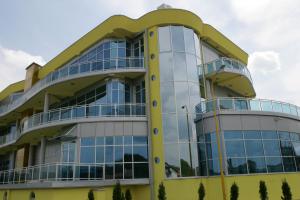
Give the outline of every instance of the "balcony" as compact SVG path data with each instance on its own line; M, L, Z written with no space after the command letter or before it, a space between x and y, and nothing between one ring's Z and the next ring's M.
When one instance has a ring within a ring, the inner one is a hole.
M91 118L108 117L146 117L145 110L145 104L100 104L98 105L91 105L75 106L67 107L51 110L45 113L39 113L32 116L25 120L22 126L22 134L34 129L38 128L39 126L55 124L56 123L63 122L67 123L69 121L78 121L81 119Z
M219 85L228 88L241 95L247 97L253 97L256 95L254 90L253 85L252 79L250 73L245 65L238 61L230 58L223 57L208 63L204 64L199 70L199 74L200 80L204 76L209 79L212 80Z
M72 124L89 121L89 120L96 121L100 121L105 118L120 118L124 119L129 118L142 118L146 117L146 104L100 104L96 105L86 105L66 107L55 109L45 113L39 113L31 116L22 123L20 132L11 133L0 137L0 148L8 145L13 144L21 137L27 133L48 127L62 126Z
M93 61L80 64L75 64L67 66L53 72L48 75L43 79L39 81L31 88L25 92L16 99L12 100L6 104L0 107L0 117L4 116L22 105L40 92L44 89L52 85L69 80L79 78L91 76L102 75L100 74L106 75L112 73L122 73L127 72L125 73L145 72L144 67L144 58L115 58L117 59L101 60Z
M299 117L300 119L300 107L299 107L295 105L278 101L261 99L257 99L237 98L229 98L225 97L227 98L219 98L211 100L208 100L201 102L201 109L198 107L199 112L204 113L212 112L214 109L214 105L216 105L216 109L219 111L236 111L240 112L245 111L254 111L273 112L291 115L295 117Z

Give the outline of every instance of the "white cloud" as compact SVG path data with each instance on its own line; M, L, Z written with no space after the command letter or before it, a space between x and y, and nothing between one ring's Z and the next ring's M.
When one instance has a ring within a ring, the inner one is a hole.
M281 62L279 57L279 53L272 51L265 51L261 52L255 52L249 55L248 66L252 73L258 73L267 74L273 72L275 72L281 69Z
M0 67L1 71L0 76L0 91L6 87L10 84L21 80L24 80L26 71L25 70L26 67L33 62L35 62L41 65L43 65L47 62L40 56L35 56L21 50L18 50L8 49L0 46Z

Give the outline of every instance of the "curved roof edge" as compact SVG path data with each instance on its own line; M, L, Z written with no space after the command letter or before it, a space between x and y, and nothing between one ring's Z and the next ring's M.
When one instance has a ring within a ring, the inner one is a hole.
M24 85L25 81L23 80L12 84L8 86L0 92L0 101L4 99L13 93L20 91L23 91L24 89Z
M38 74L39 79L43 78L53 71L59 68L89 48L100 40L111 37L129 37L141 32L146 29L154 26L171 25L171 24L178 25L182 25L194 29L200 36L205 41L216 48L221 52L230 57L237 59L246 64L248 61L248 54L221 33L211 26L207 24L204 24L200 17L190 11L179 9L175 9L165 9L155 10L148 13L137 19L133 19L123 15L115 15L110 17L83 36L78 40L60 53L41 68ZM23 89L20 84L25 81L21 81L8 86L7 88L0 92L0 100L4 99L12 93Z
M141 32L147 28L155 26L166 25L170 24L183 25L193 29L203 38L209 43L219 49L223 53L237 59L246 64L248 59L248 54L222 34L211 26L203 23L200 17L190 11L179 9L163 9L159 10L155 10L148 13L137 19L132 19L126 16L120 15L115 15L109 18L82 37L46 64L39 72L39 78L43 78L49 73L62 66L81 53L102 39L109 37L124 36L129 36Z

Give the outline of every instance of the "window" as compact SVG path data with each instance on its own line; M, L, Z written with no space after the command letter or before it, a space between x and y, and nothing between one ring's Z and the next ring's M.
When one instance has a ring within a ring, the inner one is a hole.
M230 158L227 160L228 166L228 173L231 174L247 174L247 166L246 159L244 158Z
M249 131L224 131L224 135L228 168L228 172L231 174L256 173L292 172L299 171L300 167L300 142L297 141L300 134L281 131L277 133L276 131L261 131L251 130ZM212 159L208 164L210 174L215 174L216 169L214 169L213 160L216 159L217 146L214 145L213 139L211 134L205 134L206 138L206 143L207 159ZM202 152L199 158L204 157ZM204 151L200 149L199 152Z
M197 137L195 124L193 120L195 118L196 110L195 108L198 104L200 100L200 94L197 63L197 58L196 52L200 52L199 46L199 40L195 41L194 30L180 26L167 26L158 28L159 49L160 47L159 60L160 66L159 66L161 78L160 77L161 93L161 104L163 115L163 127L165 151L165 174L167 178L196 176L198 175L207 174L206 159L199 161L198 150L198 144L195 142ZM206 148L211 159L217 157L214 150L211 146L216 144L213 142L206 145L203 143L201 147L206 151ZM172 152L166 149L177 150Z
M70 163L75 162L76 145L76 142L64 142L66 143L62 143L62 154L61 161L63 162Z
M147 136L107 136L105 137L91 137L81 138L80 157L80 162L82 166L78 172L80 178L89 177L94 177L98 179L102 179L103 177L102 173L104 173L104 179L119 179L144 178L148 178L148 145ZM90 164L96 165L92 170L88 171Z

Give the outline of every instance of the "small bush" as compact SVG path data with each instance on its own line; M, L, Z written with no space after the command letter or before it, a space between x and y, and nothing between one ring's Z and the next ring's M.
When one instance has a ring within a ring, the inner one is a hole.
M239 193L239 189L236 183L234 182L231 187L230 194L230 200L238 200Z
M129 189L127 189L125 193L125 200L132 200L132 198L131 193Z
M266 185L264 181L260 181L259 183L259 187L260 199L263 200L268 200L268 194Z
M161 200L166 200L167 199L166 196L165 188L163 184L164 183L160 183L158 193L158 199Z
M201 182L198 190L198 199L200 200L204 200L205 194L205 189L203 184Z
M88 200L94 200L95 198L94 199L94 194L92 190L91 189L88 193Z
M121 186L119 182L118 181L114 188L113 193L113 198L111 199L116 200L121 200L122 196Z
M284 200L292 200L292 195L290 187L286 180L283 180L282 185L282 194L281 199Z

